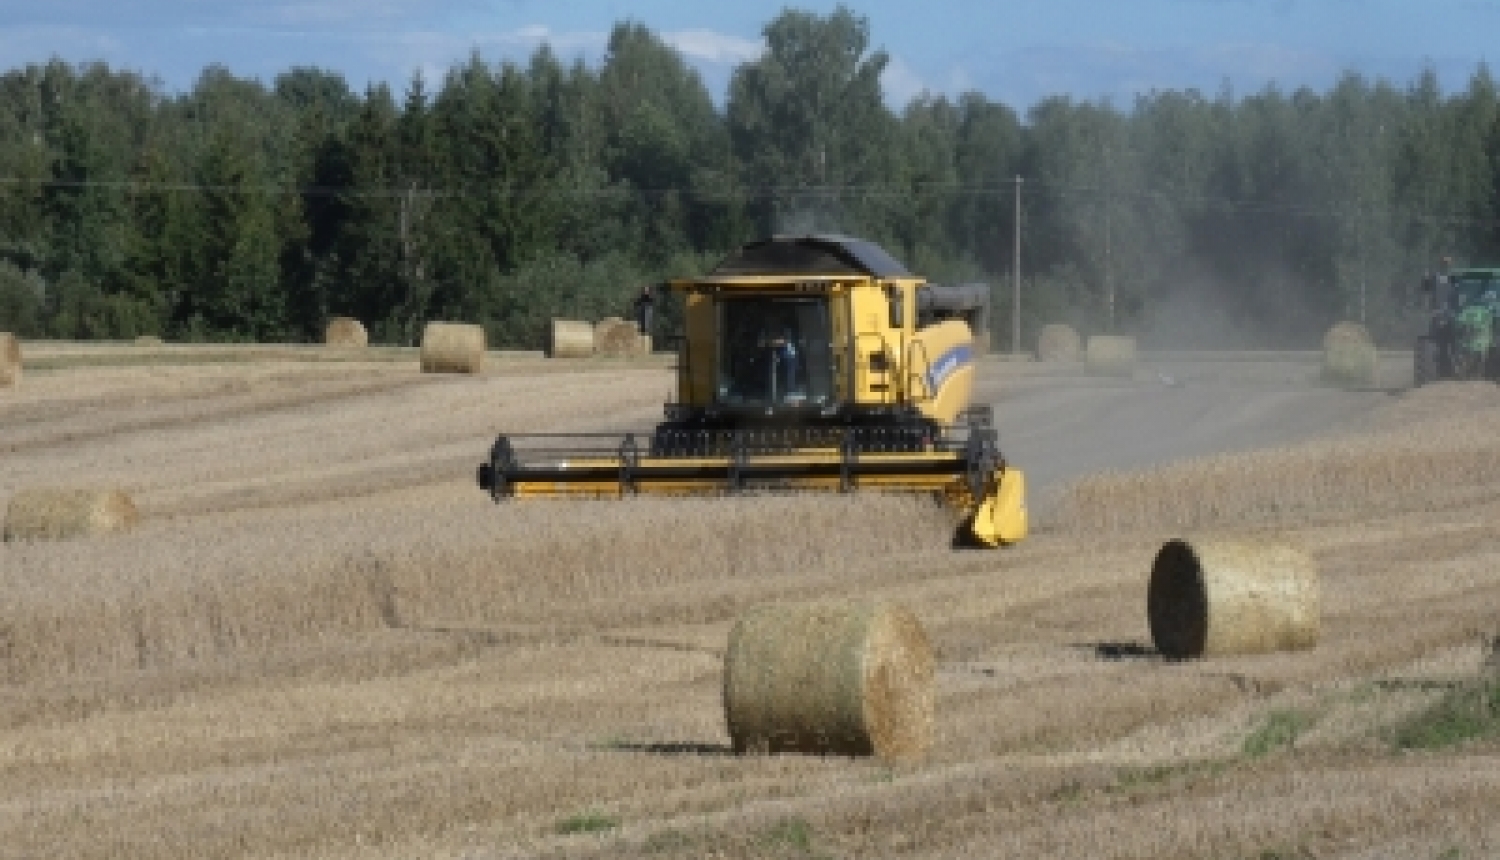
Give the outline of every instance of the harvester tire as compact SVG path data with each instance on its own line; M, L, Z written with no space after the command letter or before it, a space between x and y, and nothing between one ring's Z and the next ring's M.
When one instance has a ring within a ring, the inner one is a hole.
M1420 387L1439 378L1439 351L1437 343L1431 339L1426 337L1417 339L1414 351L1414 387Z

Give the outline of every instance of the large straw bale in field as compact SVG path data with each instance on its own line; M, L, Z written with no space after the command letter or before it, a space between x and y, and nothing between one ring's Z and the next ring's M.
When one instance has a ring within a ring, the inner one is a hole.
M727 725L736 752L799 752L906 759L922 756L933 740L934 658L927 635L914 616L904 608L880 602L863 601L851 603L816 603L801 605L765 605L741 615L730 634L725 660L723 696Z
M1072 326L1065 324L1047 324L1042 327L1038 339L1037 357L1040 362L1078 362L1082 356L1082 342L1079 334Z
M425 373L463 373L476 374L482 371L487 345L485 331L480 325L436 321L425 324L420 349L420 370Z
M11 332L0 332L0 388L14 387L19 385L22 373L22 355L18 339Z
M1315 646L1320 632L1319 576L1313 560L1302 550L1285 544L1220 539L1192 542L1175 538L1162 546L1153 563L1148 590L1147 611L1152 638L1159 652L1172 659L1304 649Z
M586 321L562 319L553 319L548 346L548 356L555 358L585 358L593 355L595 347L595 337L594 326Z
M1378 360L1377 349L1367 329L1362 324L1354 322L1340 322L1329 329L1323 340L1323 354L1322 376L1328 382L1350 385L1371 385L1375 383Z
M56 540L119 531L129 528L139 520L138 512L130 496L119 489L105 490L33 488L17 491L9 501L3 531L4 541L27 540Z
M594 350L596 354L615 357L628 357L647 354L649 341L643 338L636 323L616 317L607 317L594 326Z
M1094 335L1088 338L1085 353L1086 368L1090 374L1127 377L1134 376L1137 360L1136 338L1128 336Z
M366 347L368 343L368 333L365 326L358 320L350 317L338 316L330 319L325 328L324 343L329 346L342 347Z
M133 339L133 345L141 347L156 347L161 346L165 343L160 336L154 335L139 335Z

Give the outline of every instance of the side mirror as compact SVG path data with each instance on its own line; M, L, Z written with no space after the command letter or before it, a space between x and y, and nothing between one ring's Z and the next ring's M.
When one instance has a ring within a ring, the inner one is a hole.
M885 291L889 307L889 319L891 328L904 328L905 323L904 308L904 291L899 287L892 285L885 285Z

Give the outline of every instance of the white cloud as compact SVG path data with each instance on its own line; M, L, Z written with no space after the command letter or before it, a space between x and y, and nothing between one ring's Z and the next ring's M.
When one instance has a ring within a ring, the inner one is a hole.
M902 109L913 99L932 89L916 69L899 57L892 56L881 74L881 83L887 104L897 110Z
M366 25L373 22L387 22L404 16L413 10L414 4L408 0L307 0L305 2L268 3L263 10L269 18L281 25L296 27L317 27L330 25L357 24Z
M524 64L535 50L545 43L566 60L580 55L590 62L600 59L607 44L608 34L596 31L555 31L545 25L528 25L517 29L460 33L428 30L364 35L360 40L361 51L383 72L380 76L397 83L408 79L413 72L420 70L428 83L439 82L457 65L462 65L476 50L485 62L495 63L507 60Z
M602 31L572 31L556 32L544 25L530 25L514 30L472 37L475 44L490 44L503 47L516 46L532 50L545 43L558 53L590 52L602 52L607 45L608 34Z
M662 40L688 58L704 62L734 65L759 59L766 49L763 41L742 38L709 30L696 29L662 33Z
M56 56L69 63L101 61L118 66L125 58L125 47L117 38L102 32L81 27L44 25L0 28L0 67L9 68L45 62Z

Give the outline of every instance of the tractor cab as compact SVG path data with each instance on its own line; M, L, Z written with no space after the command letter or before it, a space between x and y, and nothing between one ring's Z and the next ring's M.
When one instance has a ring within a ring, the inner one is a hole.
M1441 277L1430 277L1424 281L1424 291L1428 293L1432 312L1427 332L1418 338L1414 356L1414 378L1417 385L1444 379L1500 379L1500 330L1500 268L1471 267L1452 270Z

